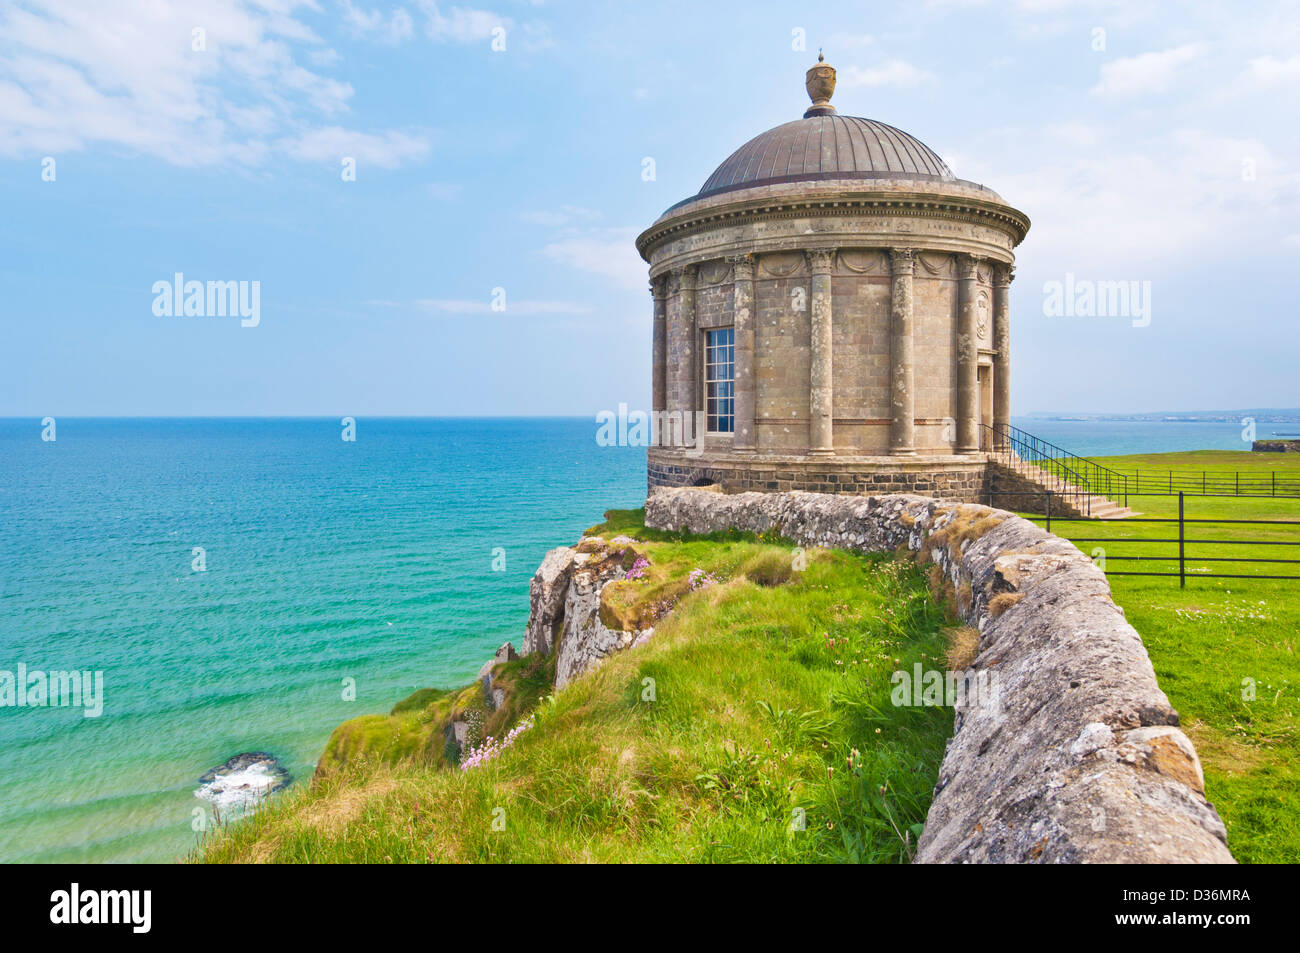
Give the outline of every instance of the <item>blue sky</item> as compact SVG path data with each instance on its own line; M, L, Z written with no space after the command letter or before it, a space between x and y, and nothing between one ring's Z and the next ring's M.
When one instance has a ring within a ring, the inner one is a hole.
M740 143L804 110L803 74L821 46L839 72L838 109L900 125L943 155L958 176L990 185L1033 219L1013 287L1013 413L1297 406L1297 258L1300 254L1300 19L1294 3L1210 4L1052 0L789 4L504 2L482 8L431 2L244 0L53 2L0 0L0 309L0 415L583 414L648 401L651 302L633 240L662 210L693 192ZM1044 284L1066 278L1151 281L1151 320L1045 317ZM156 317L152 286L178 272L188 279L261 282L261 319ZM493 288L505 288L506 311L491 310ZM342 158L355 159L356 181L343 181ZM655 181L642 179L643 158L655 158Z

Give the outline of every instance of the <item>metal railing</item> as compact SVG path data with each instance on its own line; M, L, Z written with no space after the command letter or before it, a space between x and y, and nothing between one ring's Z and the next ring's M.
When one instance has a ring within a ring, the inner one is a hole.
M1122 473L1075 454L1013 426L994 426L982 424L980 433L981 449L1005 467L1044 486L1045 490L1071 500L1079 511L1090 517L1093 495L1102 496L1127 507L1128 477Z
M1213 471L1186 469L1157 469L1123 468L1118 471L1129 479L1131 492L1135 495L1174 495L1180 492L1190 495L1249 496L1270 497L1300 497L1300 477L1284 475L1280 478L1275 470L1268 473L1233 471Z
M1177 546L1177 555L1115 555L1102 551L1099 557L1094 549L1092 556L1107 575L1179 578L1180 588L1185 588L1187 577L1221 579L1290 580L1300 582L1300 575L1254 574L1212 571L1200 568L1188 569L1188 564L1239 564L1300 565L1300 559L1258 557L1189 555L1187 546L1300 546L1300 520L1210 518L1186 516L1186 497L1216 496L1229 497L1237 494L1188 494L1179 491L1178 517L1127 517L1122 524L1157 524L1177 527L1177 537L1105 536L1062 536L1072 543L1101 543L1109 545L1148 544ZM1188 536L1188 530L1208 526L1249 526L1294 527L1297 538L1290 540L1234 539L1210 539ZM1052 492L1048 491L1044 529L1051 533L1053 524L1083 522L1097 525L1099 521L1084 517L1055 516L1052 512ZM1112 562L1177 564L1177 571L1161 570L1112 570L1107 565ZM1006 493L1001 496L1037 496L1042 495Z

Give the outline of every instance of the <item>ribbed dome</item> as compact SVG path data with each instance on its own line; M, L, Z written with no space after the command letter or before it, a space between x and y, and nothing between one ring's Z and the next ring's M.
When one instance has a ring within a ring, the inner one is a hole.
M894 127L872 120L835 114L794 120L766 131L743 145L714 171L697 196L760 185L824 179L915 177L951 180L954 176L938 155L914 137Z

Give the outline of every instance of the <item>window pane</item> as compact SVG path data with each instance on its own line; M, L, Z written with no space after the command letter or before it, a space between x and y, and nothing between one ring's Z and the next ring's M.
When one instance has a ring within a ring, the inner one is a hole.
M734 328L725 328L706 331L705 360L706 427L711 433L734 433Z

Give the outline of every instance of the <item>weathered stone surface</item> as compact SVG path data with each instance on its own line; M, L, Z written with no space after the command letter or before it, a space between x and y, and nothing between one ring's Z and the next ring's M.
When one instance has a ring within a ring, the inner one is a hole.
M1202 773L1193 745L1178 728L1178 716L1159 687L1140 637L1113 602L1104 574L1073 545L1006 511L911 496L848 497L806 493L717 495L682 489L656 489L646 503L647 526L705 534L730 528L758 532L773 530L801 544L887 552L904 545L938 564L955 586L971 585L966 621L980 630L979 652L971 672L987 671L996 681L996 703L960 704L917 855L918 862L1231 862L1223 823L1204 798ZM990 599L1002 592L1022 593L1021 600L994 619L986 610Z
M557 652L555 682L556 690L561 689L575 678L610 655L631 646L639 633L610 629L600 619L601 592L607 584L624 575L618 561L576 569L572 574L564 605L563 621L556 647Z
M478 676L480 680L490 675L496 666L520 658L511 642L505 642L496 652L481 668Z
M563 617L564 603L577 551L570 547L559 547L547 553L530 583L530 615L523 641L522 655L538 654L547 655L552 651L554 640Z

